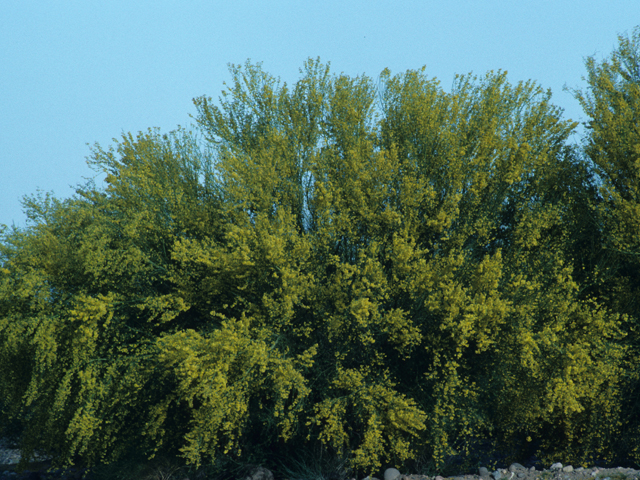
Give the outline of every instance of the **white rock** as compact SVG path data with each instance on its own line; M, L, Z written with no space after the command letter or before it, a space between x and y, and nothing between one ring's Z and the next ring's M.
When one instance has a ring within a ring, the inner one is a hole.
M261 466L254 469L251 473L245 480L273 480L273 475L271 471Z
M393 468L389 468L385 470L384 475L384 480L395 480L396 477L400 476L400 472L397 469Z
M574 468L570 465L567 466L563 467L562 470L565 473L569 473L573 472Z
M562 463L558 462L551 465L550 470L561 470L563 467Z

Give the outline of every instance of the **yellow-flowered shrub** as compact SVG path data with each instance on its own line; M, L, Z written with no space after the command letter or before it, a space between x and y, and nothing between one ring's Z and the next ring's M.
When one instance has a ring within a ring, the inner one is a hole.
M516 459L534 453L575 463L614 456L613 445L623 432L620 391L629 346L625 342L628 318L583 293L571 255L581 250L577 220L592 205L587 174L566 142L575 127L533 82L510 85L504 72L457 77L449 94L421 70L397 75L384 71L377 88L369 77L331 76L328 67L309 59L296 85L281 85L257 65L232 67L233 81L216 105L206 96L195 100L203 140L186 131L126 135L109 151L96 146L91 163L106 175L106 188L87 183L73 199L27 198L25 204L33 222L29 228L5 232L0 253L0 390L3 420L18 430L26 454L39 449L53 453L58 465L108 463L134 452L150 457L160 454L178 455L196 466L229 457L268 460L305 444L323 444L346 456L352 469L368 474L427 455L439 469L451 454L471 452L482 439Z

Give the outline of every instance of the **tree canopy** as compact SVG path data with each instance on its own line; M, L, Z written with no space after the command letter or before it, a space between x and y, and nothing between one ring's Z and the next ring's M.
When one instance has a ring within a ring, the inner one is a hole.
M425 455L439 468L450 455L498 449L515 460L536 453L546 462L559 455L568 462L640 459L638 410L629 409L637 395L640 231L638 186L640 181L640 28L606 61L586 60L589 92L575 92L591 119L582 149L568 142L576 127L551 100L551 94L533 82L509 83L505 72L457 76L449 93L421 69L393 75L386 69L378 79L333 74L318 60L307 60L295 85L285 85L254 63L231 67L232 80L216 103L209 97L196 98L198 134L182 129L163 135L157 130L125 135L109 149L95 146L89 163L106 177L104 189L89 182L63 202L47 195L24 198L30 227L3 231L0 250L0 433L18 436L27 457L37 449L52 454L58 465L109 463L135 451L143 455L178 454L194 466L234 457L265 461L303 445L323 444L345 458L354 471L369 473Z

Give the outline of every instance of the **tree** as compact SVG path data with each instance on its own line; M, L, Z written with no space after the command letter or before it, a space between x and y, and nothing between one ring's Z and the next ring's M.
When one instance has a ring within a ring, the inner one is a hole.
M631 453L637 460L639 453L636 446L640 436L640 413L637 407L640 383L638 357L640 342L636 328L640 320L640 211L640 27L636 27L630 37L619 35L619 45L609 57L601 61L591 57L586 60L588 89L586 93L579 91L573 92L590 119L586 124L587 132L584 141L584 154L593 164L602 182L599 202L593 214L604 233L599 243L599 249L591 256L592 270L589 282L602 302L629 318L626 343L631 348L627 359L625 401L625 429L628 433L619 444L618 450Z
M329 67L310 59L291 90L252 63L231 68L233 81L216 104L206 96L195 100L205 148L189 133L125 135L114 150L95 148L91 165L108 174L106 190L87 184L68 202L28 200L35 222L28 230L5 233L0 258L0 360L11 367L0 373L0 393L8 399L5 417L19 423L24 447L52 452L60 464L116 461L130 448L144 455L178 454L194 465L237 457L268 462L290 455L301 444L326 445L357 471L371 473L386 463L401 465L424 453L440 467L446 457L486 438L514 457L535 447L549 457L562 453L569 462L610 454L620 410L617 395L623 354L619 317L593 300L580 298L569 254L572 230L567 224L584 192L581 174L571 175L574 156L565 143L574 127L550 101L550 94L531 82L510 86L504 72L458 77L450 94L420 70L392 76L385 70L378 91L370 78L330 75Z

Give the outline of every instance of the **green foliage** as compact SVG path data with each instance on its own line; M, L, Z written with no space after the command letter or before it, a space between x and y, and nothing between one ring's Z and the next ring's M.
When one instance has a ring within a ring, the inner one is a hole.
M620 36L618 48L607 58L599 62L591 57L586 60L588 89L586 93L576 90L575 94L590 118L584 143L584 153L593 164L602 182L599 201L594 209L594 216L603 233L599 251L593 252L588 283L604 304L628 317L626 343L630 350L625 363L625 385L623 397L624 429L627 433L616 446L619 451L632 456L636 462L640 459L638 444L640 437L640 412L638 408L638 396L640 392L640 378L638 326L640 319L640 188L640 27L636 27L630 37Z
M133 452L146 457L179 455L192 466L221 464L237 458L267 463L305 445L326 447L347 460L346 468L368 474L427 455L439 469L449 455L471 451L483 439L516 457L536 452L575 463L612 455L623 426L624 387L631 350L627 320L617 303L598 297L590 266L603 256L581 223L595 212L622 229L610 242L619 250L634 227L615 220L630 208L612 193L607 207L599 209L586 165L567 141L575 126L551 102L551 95L530 81L511 86L503 72L457 77L449 94L422 71L381 74L378 89L370 78L330 74L329 67L309 59L295 85L287 87L255 65L231 66L233 81L216 104L208 97L195 99L203 141L187 131L126 135L109 151L96 146L90 164L107 175L104 190L89 183L64 203L48 197L24 199L33 224L27 229L4 232L0 248L0 363L0 397L5 401L0 425L17 424L26 454L42 449L54 455L58 465L96 465L122 460Z

